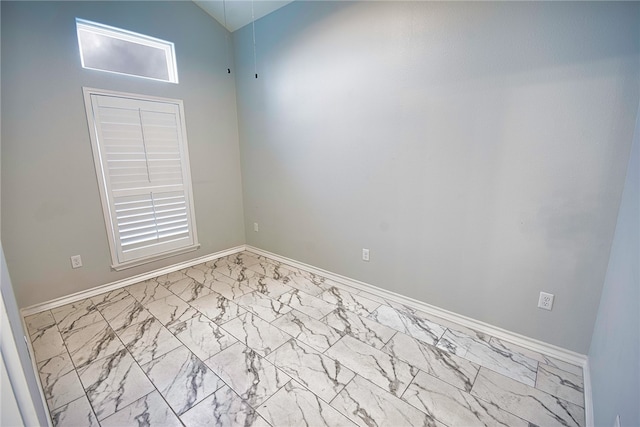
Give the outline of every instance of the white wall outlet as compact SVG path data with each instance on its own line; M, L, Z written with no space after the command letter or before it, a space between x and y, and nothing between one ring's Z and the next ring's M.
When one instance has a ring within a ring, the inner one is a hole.
M553 303L554 299L554 295L552 294L546 293L544 292L540 292L539 300L538 303L538 307L544 309L548 310L552 310Z
M363 248L362 251L362 260L368 262L370 259L369 249Z
M71 257L71 264L73 269L79 268L83 266L81 257L80 255L76 255Z
M253 225L254 232L259 232L259 224L256 222L254 222Z

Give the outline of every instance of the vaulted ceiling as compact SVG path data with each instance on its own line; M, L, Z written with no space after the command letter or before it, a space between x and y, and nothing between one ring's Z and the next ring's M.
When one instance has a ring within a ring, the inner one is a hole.
M192 0L201 8L232 32L288 4L293 0L215 0ZM253 6L253 14L252 11L252 4ZM226 20L225 17L225 10L226 12Z

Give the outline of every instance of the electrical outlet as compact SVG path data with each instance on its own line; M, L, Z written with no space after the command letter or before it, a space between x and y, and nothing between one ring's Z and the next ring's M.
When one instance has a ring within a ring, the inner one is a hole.
M76 255L71 257L71 264L73 269L79 268L83 266L81 257L80 255Z
M548 310L552 310L553 303L554 299L554 295L552 294L546 293L544 292L540 292L539 300L538 303L538 307L544 309Z
M369 249L363 248L362 251L362 260L368 262L370 259Z
M256 222L255 221L253 225L254 231L255 232L259 232L259 224Z

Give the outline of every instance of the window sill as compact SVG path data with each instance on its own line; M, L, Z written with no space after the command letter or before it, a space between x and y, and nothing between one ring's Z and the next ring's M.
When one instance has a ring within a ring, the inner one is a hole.
M194 245L182 248L150 257L147 257L135 260L117 264L112 264L111 268L116 271L120 271L149 263L163 259L190 252L196 250L200 248L199 243Z

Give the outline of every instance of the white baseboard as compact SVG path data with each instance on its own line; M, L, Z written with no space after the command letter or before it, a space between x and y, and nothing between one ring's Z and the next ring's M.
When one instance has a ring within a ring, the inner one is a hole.
M522 335L428 304L367 283L356 280L325 270L267 251L248 245L246 250L325 277L341 284L367 292L406 306L492 336L530 350L538 352L578 366L583 366L588 358L584 355Z
M533 351L541 353L578 366L583 366L585 381L589 369L586 369L587 357L581 354L485 323L426 303L361 281L356 280L264 250L248 245L240 245L235 247L152 271L121 280L106 284L22 309L21 312L23 317L47 310L117 289L162 275L195 265L247 250L258 254L328 278L338 283L367 292L412 308L495 337ZM585 383L585 400L587 396Z
M23 318L30 315L62 306L74 302L78 301L127 286L186 268L192 266L244 251L247 245L240 245L233 248L220 251L207 255L141 274L95 287L69 295L34 305L21 309L21 313Z

